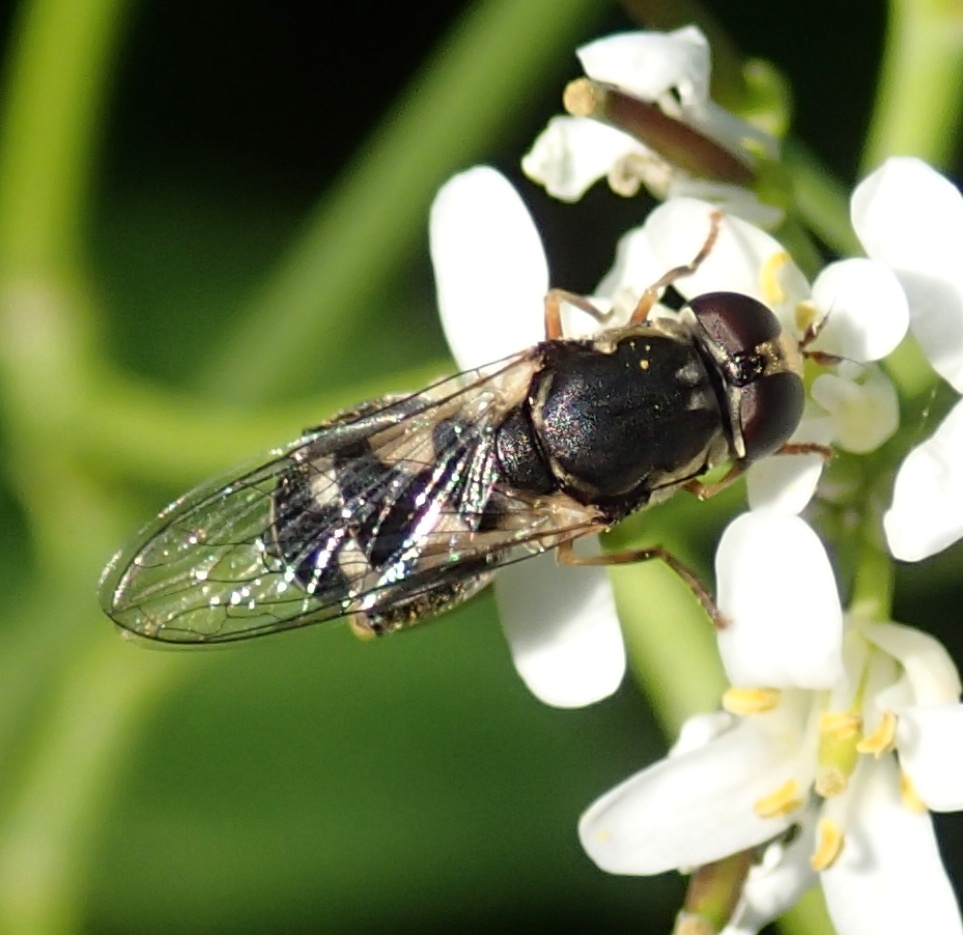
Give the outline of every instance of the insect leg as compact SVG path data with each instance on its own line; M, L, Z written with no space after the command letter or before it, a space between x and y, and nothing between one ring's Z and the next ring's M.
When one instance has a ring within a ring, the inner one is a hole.
M799 350L803 357L813 361L821 366L832 366L837 365L847 359L838 355L818 350L810 350L809 346L814 342L828 323L830 311L819 320L808 325L798 344Z
M785 443L772 454L782 455L819 454L828 462L833 456L833 451L829 446L817 443Z
M701 500L707 500L724 490L745 473L750 465L744 461L736 461L720 480L711 484L705 484L697 479L689 480L682 485L684 489L696 496ZM828 446L817 443L787 443L772 452L772 456L782 455L820 454L825 461L829 461L833 455L832 449Z
M728 626L728 621L717 606L714 599L695 573L672 553L660 546L655 546L643 549L626 550L589 556L579 556L574 553L573 541L569 540L557 546L558 563L571 566L590 565L612 565L642 562L657 559L661 560L681 578L699 601L715 628L720 630Z
M561 319L561 307L564 302L576 307L590 315L602 325L609 317L611 312L605 312L599 309L583 296L564 290L552 287L546 295L544 301L544 311L545 333L546 340L557 340L564 337Z
M815 350L807 350L806 346L808 342L805 335L800 342L800 350L803 357L816 363L821 366L833 366L842 362L847 359L834 354Z
M639 300L630 320L630 324L638 324L644 322L652 308L658 299L662 290L677 280L695 272L711 252L718 238L722 216L722 212L717 210L711 213L709 234L696 256L689 263L671 269L645 290Z
M693 494L701 500L706 500L723 491L746 472L748 465L744 462L737 460L720 480L711 484L705 484L695 478L683 484L684 489Z

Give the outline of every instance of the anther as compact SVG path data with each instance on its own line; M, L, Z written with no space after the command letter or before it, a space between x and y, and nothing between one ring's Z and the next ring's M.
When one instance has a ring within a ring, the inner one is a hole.
M779 250L770 255L763 264L759 274L760 285L765 302L771 306L778 305L785 300L785 292L779 280L779 272L791 259L785 250Z
M894 749L896 728L898 721L894 712L887 710L883 714L878 725L872 733L862 739L857 745L857 752L864 754L871 754L878 758Z
M800 794L798 783L794 780L790 779L773 792L757 800L754 804L754 809L759 816L763 818L785 817L803 806L805 802Z
M817 828L817 839L816 848L810 859L810 864L813 870L818 872L828 869L838 858L844 843L844 835L836 822L828 818L822 818L819 822Z
M732 714L743 716L762 713L775 709L781 701L781 691L776 689L743 688L731 687L722 695L722 708Z

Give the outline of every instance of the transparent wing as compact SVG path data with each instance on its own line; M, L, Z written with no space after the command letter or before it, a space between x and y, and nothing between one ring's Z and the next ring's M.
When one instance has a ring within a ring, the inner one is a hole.
M348 615L375 632L397 628L465 599L481 587L494 567L542 551L592 528L596 518L583 508L537 502L499 485L494 454L494 429L524 395L537 364L529 352L488 367L445 380L417 395L379 400L342 415L271 453L267 460L201 486L170 506L143 532L133 547L116 555L104 573L100 594L104 611L124 630L156 641L187 644L218 643L257 636Z

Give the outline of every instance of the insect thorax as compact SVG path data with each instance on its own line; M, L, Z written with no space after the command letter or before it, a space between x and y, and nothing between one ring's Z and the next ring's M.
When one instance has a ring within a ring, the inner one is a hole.
M730 452L717 381L692 342L656 327L644 326L621 330L608 342L554 342L543 345L544 364L533 377L527 400L505 420L496 437L502 473L506 482L542 493L560 490L582 503L600 506L614 521L703 472Z

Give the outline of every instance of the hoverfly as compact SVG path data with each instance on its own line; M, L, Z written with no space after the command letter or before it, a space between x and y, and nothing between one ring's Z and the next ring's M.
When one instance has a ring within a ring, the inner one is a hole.
M708 239L693 262L670 271L644 293L627 325L602 330L590 339L566 339L562 333L560 306L569 301L601 319L605 317L584 299L553 289L545 299L545 339L534 347L486 366L441 381L416 394L380 398L339 414L270 454L267 460L203 485L172 504L107 566L100 589L103 609L124 631L167 644L211 644L244 639L344 616L366 634L390 633L459 604L484 586L498 567L554 548L566 563L670 557L660 549L584 560L574 557L571 544L582 535L606 530L625 517L684 488L704 494L699 478L718 464L731 463L728 480L754 461L781 449L800 421L804 399L801 347L785 332L771 310L750 296L719 292L694 297L674 318L648 316L663 288L695 270L717 238L720 218L716 213Z

